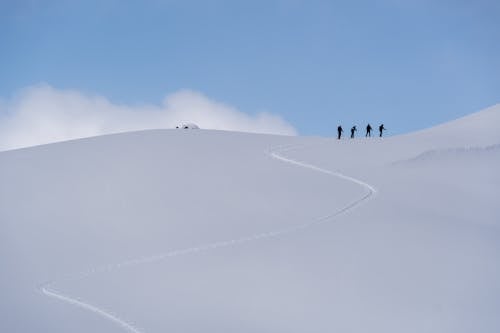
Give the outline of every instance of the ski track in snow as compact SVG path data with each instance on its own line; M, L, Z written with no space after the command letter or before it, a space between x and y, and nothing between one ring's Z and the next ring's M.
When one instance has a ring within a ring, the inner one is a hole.
M122 262L94 268L74 276L58 280L73 281L80 280L95 274L108 272L125 267L156 262L172 257L187 255L233 246L245 243L279 236L294 232L320 224L327 222L342 214L349 211L377 193L377 190L371 185L360 180L343 174L339 172L329 170L304 162L286 157L280 154L281 153L304 147L301 145L289 145L272 148L265 152L267 155L274 159L300 167L343 179L354 183L363 187L367 190L363 196L337 211L331 214L317 218L308 222L282 229L253 235L246 237L224 241L216 242L202 246L176 250L161 254L129 260ZM125 331L135 333L144 333L144 331L130 322L123 319L109 311L84 301L79 298L63 294L52 287L58 281L52 281L41 285L36 289L44 295L91 312L105 319L114 323L120 327Z

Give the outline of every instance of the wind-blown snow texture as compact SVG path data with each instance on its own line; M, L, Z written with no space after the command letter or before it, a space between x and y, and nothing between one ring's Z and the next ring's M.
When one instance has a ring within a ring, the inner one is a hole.
M498 172L500 164L500 105L432 129L397 137L348 140L273 136L213 131L156 130L105 136L0 153L0 332L378 332L498 332L500 328L500 176Z

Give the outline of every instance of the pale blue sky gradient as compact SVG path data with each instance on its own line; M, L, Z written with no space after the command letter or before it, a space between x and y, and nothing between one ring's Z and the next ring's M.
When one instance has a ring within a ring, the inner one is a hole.
M69 1L58 0L38 1L0 1L0 98L8 99L25 87L43 82L60 89L70 88L107 97L116 104L160 104L166 94L182 89L199 91L216 100L230 104L249 114L266 111L280 115L304 135L333 135L339 122L347 129L354 123L363 128L368 121L375 125L385 122L389 134L403 133L453 119L500 102L500 1L387 0L383 1L303 1L299 0L207 1L178 0L132 1L105 0Z

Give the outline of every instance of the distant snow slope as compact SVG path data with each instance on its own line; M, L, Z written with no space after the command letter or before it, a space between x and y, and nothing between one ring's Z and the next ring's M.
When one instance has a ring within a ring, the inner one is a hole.
M0 332L422 332L498 332L500 328L500 212L498 206L500 194L500 135L495 125L500 123L500 105L432 129L397 137L348 140L273 136L213 131L156 130L98 137L0 153Z

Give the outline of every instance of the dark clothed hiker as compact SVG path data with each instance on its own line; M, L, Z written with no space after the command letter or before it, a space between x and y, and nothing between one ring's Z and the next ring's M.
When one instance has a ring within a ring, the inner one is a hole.
M338 126L337 130L338 132L338 138L340 141L341 137L343 130L341 126Z
M371 137L371 132L372 128L370 124L368 124L366 128L366 133L365 137Z
M356 126L353 126L351 129L351 139L354 138L354 135L357 130Z
M384 129L385 130L386 130L383 124L382 123L379 127L379 137L382 137Z

